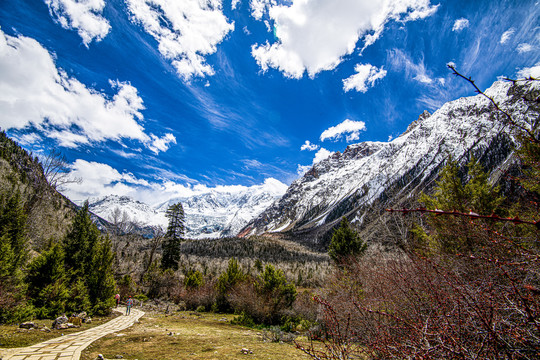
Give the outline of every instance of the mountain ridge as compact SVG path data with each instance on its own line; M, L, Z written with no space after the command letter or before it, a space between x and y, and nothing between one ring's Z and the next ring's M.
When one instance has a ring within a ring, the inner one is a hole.
M315 165L301 178L294 181L282 198L253 220L240 232L241 236L259 235L272 233L306 242L313 246L324 248L328 242L329 233L341 216L347 216L361 230L374 227L367 218L381 216L385 205L402 203L420 190L429 189L446 159L451 156L462 164L473 154L487 170L493 171L511 156L514 143L512 135L507 125L500 121L498 113L489 99L480 94L475 96L461 98L447 103L432 114L425 112L407 128L403 134L389 142L366 142L350 145L341 153L337 152ZM525 93L538 88L538 84L515 84L499 81L493 84L485 93L521 121L529 121L540 113L538 108L527 107L522 100ZM362 234L369 243L380 243L380 235L376 231Z

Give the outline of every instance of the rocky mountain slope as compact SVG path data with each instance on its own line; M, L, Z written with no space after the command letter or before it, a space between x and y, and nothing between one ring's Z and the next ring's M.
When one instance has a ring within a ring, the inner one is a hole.
M0 134L0 201L5 201L12 196L19 196L21 202L27 215L26 224L26 234L29 241L29 245L32 250L40 250L45 246L49 239L57 240L63 237L68 229L77 208L74 204L50 186L44 174L43 169L38 159L19 146L15 141L10 139L3 130Z
M513 140L510 126L505 126L501 116L486 97L478 95L472 97L462 98L445 104L432 115L425 112L399 137L389 142L365 142L348 146L343 153L337 152L317 164L301 178L292 183L284 196L252 221L239 234L244 236L273 233L308 243L313 246L323 248L327 245L330 231L342 216L347 216L362 232L362 236L370 243L384 243L384 236L381 232L390 220L384 213L384 207L397 206L411 200L421 190L428 190L449 155L464 164L472 154L488 169L492 171L508 163L512 152ZM539 109L529 107L522 98L535 84L496 82L485 92L515 118L527 123L538 117Z
M285 189L281 183L274 186L264 186L240 187L235 191L223 191L213 190L193 196L176 198L152 207L128 197L110 196L90 200L89 208L92 212L109 221L113 220L113 212L118 208L122 214L126 213L130 221L137 223L140 228L147 226L160 226L166 229L168 221L164 214L171 203L181 202L184 209L186 225L186 237L191 239L218 238L236 235L245 225L283 195Z

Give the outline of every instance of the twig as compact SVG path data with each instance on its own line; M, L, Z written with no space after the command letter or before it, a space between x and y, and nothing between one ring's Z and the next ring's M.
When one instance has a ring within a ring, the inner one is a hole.
M473 212L465 213L454 210L452 211L446 211L438 209L431 210L424 208L418 208L414 209L386 209L387 212L400 212L406 215L411 212L428 213L432 213L438 215L450 215L466 217L473 219L488 219L494 221L511 222L515 224L528 224L536 226L537 229L540 230L540 220L534 221L522 220L517 216L513 218L500 217L500 216L494 214L490 215L480 215Z

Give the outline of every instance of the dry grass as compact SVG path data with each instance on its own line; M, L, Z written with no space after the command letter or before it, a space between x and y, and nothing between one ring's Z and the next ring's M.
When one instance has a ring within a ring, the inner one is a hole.
M154 359L162 360L173 359L237 359L241 358L258 359L307 359L307 356L295 348L294 344L262 342L261 331L229 324L234 315L213 314L207 313L179 312L173 315L147 314L139 322L127 330L106 337L90 345L83 353L81 360L95 360L98 354L103 354L105 358L114 359L119 354L125 359L149 360ZM253 353L245 355L240 352L245 347Z

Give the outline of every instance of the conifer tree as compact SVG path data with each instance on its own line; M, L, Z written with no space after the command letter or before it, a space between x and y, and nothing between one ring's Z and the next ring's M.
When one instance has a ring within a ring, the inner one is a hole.
M351 227L346 217L343 217L338 228L335 231L333 235L329 246L328 253L330 257L336 264L340 265L346 257L360 255L364 253L367 248L367 244L361 240L359 234L353 229Z
M19 192L15 191L13 195L0 194L0 323L16 321L24 318L30 310L26 305L24 296L26 287L23 281L23 268L26 262L28 251L27 247L26 224L26 216L20 196Z
M297 295L297 291L295 285L287 282L287 280L281 269L276 269L273 265L269 264L265 266L263 273L259 274L255 282L255 289L260 299L268 309L263 319L256 319L266 324L276 324L279 322L282 311L290 307L295 300Z
M71 229L64 239L63 243L65 256L65 265L69 276L73 279L79 276L86 276L89 272L101 234L89 216L88 205L86 201L74 217Z
M177 203L170 206L166 212L166 216L169 220L166 236L163 242L162 249L163 247L163 253L161 263L162 269L171 269L175 271L178 270L178 263L180 258L181 246L185 229L184 220L184 211L181 203Z
M228 263L228 266L225 272L222 273L217 280L216 287L218 294L216 301L216 305L220 311L226 311L230 310L231 306L227 300L227 293L237 284L244 280L246 276L240 267L238 262L235 258L231 258ZM259 262L261 261L257 259Z
M499 194L499 188L490 185L488 175L473 157L468 163L466 177L468 181L464 184L460 177L457 162L450 159L442 170L433 195L421 194L420 201L430 210L456 211L486 215L490 215L497 212L504 199ZM433 231L428 237L418 226L413 231L418 246L423 247L428 243L431 248L428 252L435 250L451 253L466 251L472 251L476 248L481 246L481 236L471 229L469 221L467 218L447 216L442 217L428 216L428 222ZM419 244L418 239L424 239Z
M93 312L101 314L106 313L110 307L112 307L114 303L113 297L116 289L116 285L113 274L112 267L114 259L114 254L111 249L111 242L107 235L107 237L100 237L98 242L95 246L94 256L92 260L87 279L89 297L93 307Z
M65 311L66 302L69 296L69 292L66 285L66 279L64 265L64 255L62 246L58 243L53 243L50 248L34 259L29 265L26 280L28 287L28 296L31 302L36 309L38 317L43 318L53 317Z
M86 201L74 218L71 230L65 237L63 242L65 259L64 257L67 280L70 285L72 299L76 298L81 299L77 302L70 301L70 310L77 311L85 310L100 314L106 313L114 302L113 297L116 286L113 275L112 266L114 258L111 248L111 243L108 237L103 237L91 219L88 210L88 205ZM90 304L91 309L84 309L85 304Z

